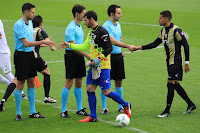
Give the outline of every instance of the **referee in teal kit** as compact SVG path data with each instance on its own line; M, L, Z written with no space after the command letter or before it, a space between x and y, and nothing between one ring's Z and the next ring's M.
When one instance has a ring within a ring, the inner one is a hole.
M30 112L29 117L32 118L46 118L43 116L41 116L39 112L36 112L35 105L35 86L34 79L37 74L36 65L35 59L33 51L33 46L36 46L41 44L45 44L49 46L55 46L56 44L50 40L34 41L33 34L34 34L33 29L33 25L31 20L32 20L35 14L35 6L29 3L25 3L22 7L23 16L15 23L14 28L14 32L15 50L14 57L15 71L15 75L17 78L17 83L16 88L14 93L16 106L16 120L19 121L23 120L22 115L21 109L22 91L23 88L25 83L25 80L27 80L27 92L29 103Z

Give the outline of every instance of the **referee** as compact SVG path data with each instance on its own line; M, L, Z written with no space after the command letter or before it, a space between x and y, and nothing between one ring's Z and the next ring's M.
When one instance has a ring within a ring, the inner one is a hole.
M167 85L168 89L167 100L167 104L165 110L159 115L156 117L169 117L170 115L170 110L174 96L174 90L178 91L177 92L188 105L187 109L184 113L190 113L191 111L196 109L196 105L192 102L185 91L179 83L179 81L182 81L183 72L182 67L182 59L181 44L184 48L185 56L185 72L189 72L190 71L189 60L189 46L185 37L183 34L182 30L177 26L172 23L171 22L172 15L170 11L164 11L160 13L159 21L158 19L160 25L164 27L161 31L159 36L154 42L144 46L140 46L135 48L135 50L142 50L151 49L156 47L163 42L164 44L165 49L166 53L166 57L168 74L168 81Z
M77 106L76 115L83 115L87 116L88 115L84 108L82 106L82 78L86 76L86 71L84 57L82 56L87 56L85 57L90 58L89 54L79 51L73 51L69 48L66 48L64 57L65 59L66 77L66 81L61 94L61 100L62 108L61 117L67 118L71 117L68 114L67 108L67 104L69 93L70 90L73 84L74 79L75 81L74 93L76 100ZM80 24L83 19L84 14L85 16L86 11L84 6L80 5L74 5L74 7L72 9L72 13L74 17L74 18L67 27L65 31L65 41L71 43L73 43L77 45L82 44L84 40L84 35L81 24Z
M122 15L121 12L120 6L116 5L110 5L107 11L109 18L103 25L104 28L108 31L110 38L112 44L113 50L111 53L111 75L110 73L111 79L113 79L115 82L115 92L118 93L123 99L123 91L122 84L122 80L125 79L124 62L122 48L128 48L129 50L129 51L133 52L134 45L129 45L121 42L122 40L122 35L121 26L119 22L116 21L119 21ZM100 94L101 94L102 108L102 112L103 114L107 114L108 112L108 110L106 106L106 97L107 96L103 95L102 90ZM118 112L124 112L124 110L121 104L118 104Z
M33 29L33 25L31 20L32 20L35 14L35 6L29 3L25 3L22 7L23 16L15 23L14 28L14 32L15 50L14 57L15 71L15 75L17 78L17 83L16 88L14 93L16 106L16 120L19 121L23 120L22 115L21 109L22 91L23 88L25 83L25 80L27 80L27 92L29 103L30 112L29 117L32 118L46 118L43 116L41 116L39 112L36 112L35 105L35 88L34 78L37 74L36 65L35 59L33 51L33 46L36 46L41 44L45 44L49 46L55 46L56 44L50 40L34 41L33 34L34 34Z

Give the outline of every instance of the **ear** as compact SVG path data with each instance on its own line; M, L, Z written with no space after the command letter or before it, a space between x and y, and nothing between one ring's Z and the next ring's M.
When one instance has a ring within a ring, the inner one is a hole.
M80 14L77 12L76 11L75 16L78 16Z
M114 16L114 13L111 12L111 16Z

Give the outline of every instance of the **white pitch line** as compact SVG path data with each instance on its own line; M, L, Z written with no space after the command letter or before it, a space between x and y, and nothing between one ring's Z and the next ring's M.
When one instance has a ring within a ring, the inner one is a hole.
M52 104L47 104L40 100L35 100L35 102L45 104L43 105L48 105L54 107L54 108L63 109L61 108L63 107ZM143 130L132 127L125 127L123 128L135 131L142 133L147 133L149 132L143 131ZM115 122L103 120L102 118L98 118L99 121L113 125L117 125L116 124ZM77 111L70 109L66 109L71 112L75 112ZM0 92L5 93L5 91L0 89ZM28 100L28 98L26 97L22 98ZM10 94L13 96L14 96L14 94Z

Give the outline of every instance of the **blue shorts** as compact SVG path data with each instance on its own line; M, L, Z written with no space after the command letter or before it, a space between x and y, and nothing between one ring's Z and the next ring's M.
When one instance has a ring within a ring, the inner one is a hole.
M92 71L91 71L88 73L87 78L86 85L94 84L95 85L100 86L101 90L104 90L111 89L111 85L110 74L110 69L101 69L101 73L99 78L95 80L93 79L92 78Z

